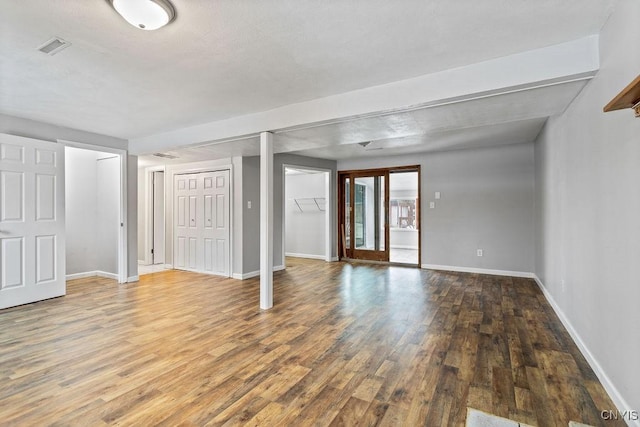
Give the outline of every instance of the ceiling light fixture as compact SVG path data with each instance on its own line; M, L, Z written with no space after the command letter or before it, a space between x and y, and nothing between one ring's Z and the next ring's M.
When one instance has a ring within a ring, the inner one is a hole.
M176 14L173 5L167 0L108 0L114 9L129 23L137 28L145 30L156 30L166 25L175 19Z

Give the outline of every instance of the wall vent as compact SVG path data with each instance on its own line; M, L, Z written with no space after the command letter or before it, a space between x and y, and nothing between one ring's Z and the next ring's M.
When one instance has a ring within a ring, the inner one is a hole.
M38 48L38 50L48 55L52 56L58 53L66 48L72 44L58 37L54 37L46 42Z

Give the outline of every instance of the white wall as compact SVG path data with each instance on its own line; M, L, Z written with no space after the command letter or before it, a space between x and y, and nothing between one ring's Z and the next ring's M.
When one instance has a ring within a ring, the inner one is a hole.
M633 42L640 40L640 3L636 0L621 0L600 34L601 69L562 115L550 119L536 142L536 220L537 224L536 257L536 273L569 326L582 349L620 410L640 410L640 404L640 306L640 282L637 267L640 256L640 119L635 119L632 110L603 113L602 108L616 94L637 76L640 70L640 51Z
M344 170L413 165L421 165L421 201L422 265L447 266L528 273L532 273L534 266L534 157L533 144L517 144L501 147L420 154L392 157L353 159L338 162L338 170ZM484 257L476 257L476 249L484 249ZM434 200L435 191L441 191L441 200ZM436 202L436 209L428 209L430 200Z
M98 155L96 163L97 167L96 190L97 195L96 206L97 213L96 218L96 249L97 271L118 274L118 238L120 226L120 158L111 154Z
M120 217L119 208L120 204L119 195L120 178L119 159L111 154L88 150L65 147L65 188L66 198L65 202L66 224L66 262L68 275L100 271L114 274L118 274L118 237Z
M73 274L82 273L96 270L96 252L95 248L96 238L97 193L96 189L97 173L96 161L98 152L78 149L71 147L65 147L65 189L66 197L65 204L66 226L66 274Z
M314 257L324 259L325 253L326 228L325 223L325 212L319 210L315 204L302 204L304 211L300 210L293 199L314 198L325 198L325 173L313 173L309 174L290 174L285 176L285 238L285 254Z

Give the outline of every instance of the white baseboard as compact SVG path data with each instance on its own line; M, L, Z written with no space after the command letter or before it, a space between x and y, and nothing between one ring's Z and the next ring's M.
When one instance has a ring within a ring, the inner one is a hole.
M116 274L108 272L101 271L97 271L95 272L96 274L95 275L99 277L107 278L111 279L118 280L119 278L118 274Z
M140 281L139 280L139 275L134 275L136 276L131 276L127 278L127 283L134 282Z
M339 261L339 258L337 257L331 257L330 262L335 262Z
M533 274L533 278L541 290L545 298L549 303L554 311L585 358L618 409L620 411L631 410L636 409L631 407L623 397L605 372L600 364L588 348L580 336L571 323L537 275ZM640 427L640 420L634 420L624 419L629 426L633 425Z
M66 280L70 280L91 277L100 277L118 280L119 277L118 274L111 273L100 271L89 271L85 272L70 274L65 275Z
M284 255L288 257L293 257L311 259L325 260L327 256L323 255L308 254L294 253L290 253L288 252Z
M450 266L442 265L426 264L422 264L421 268L425 269L440 270L444 271L461 272L483 274L491 275L506 276L528 278L534 278L535 274L528 272L511 271L503 270L486 269L480 268L466 267Z
M144 260L138 260L137 263L138 261L138 265L147 265L146 261Z
M232 274L232 278L239 280L244 280L259 276L261 271L257 270L252 272L244 273L236 273ZM286 266L282 265L279 265L281 266L274 266L273 269L274 272L284 270Z
M390 248L393 249L403 249L418 250L418 248L417 246L403 245L390 245Z
M173 269L173 265L171 264L164 264L164 268L167 269Z
M71 280L85 278L90 277L94 277L97 275L95 271L92 271L88 272L84 272L78 273L68 274L65 276L66 280Z

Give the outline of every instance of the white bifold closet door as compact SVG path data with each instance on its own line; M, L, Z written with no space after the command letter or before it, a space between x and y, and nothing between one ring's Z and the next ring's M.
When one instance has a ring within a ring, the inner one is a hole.
M64 147L59 144L4 134L0 134L0 309L59 296L66 294L65 270Z
M175 195L175 215L174 268L220 275L228 277L230 273L230 200L229 170L221 171L175 175L174 189Z

